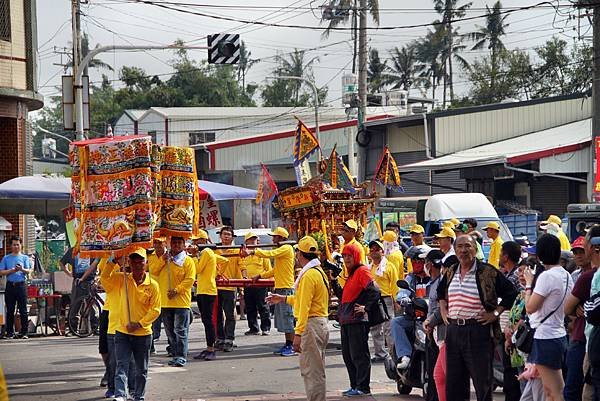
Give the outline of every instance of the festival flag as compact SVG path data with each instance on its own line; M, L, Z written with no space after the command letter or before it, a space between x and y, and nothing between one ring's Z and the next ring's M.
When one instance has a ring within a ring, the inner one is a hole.
M295 117L298 121L295 139L294 150L294 165L298 165L301 163L316 151L319 147L319 143L316 137L302 121L296 117Z
M278 190L276 184L267 169L265 165L261 163L261 174L257 191L256 200L255 199L256 204L267 204L271 202L278 193Z
M401 182L400 174L399 174L396 162L393 157L387 146L385 147L379 161L374 178L374 184L379 183L390 189L401 192L404 192Z
M344 164L341 157L337 154L336 145L333 149L323 174L322 180L330 185L334 188L339 188L354 193L355 191L350 173Z

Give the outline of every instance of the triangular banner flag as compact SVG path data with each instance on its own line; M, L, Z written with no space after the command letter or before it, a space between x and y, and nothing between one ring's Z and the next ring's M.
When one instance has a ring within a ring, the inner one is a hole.
M302 121L296 117L298 122L295 139L294 150L294 165L298 165L304 160L306 159L319 148L319 143L316 137Z
M400 174L399 174L396 162L387 146L385 146L377 167L374 178L374 183L380 183L390 189L401 192L404 192L401 182Z
M336 145L333 149L323 174L322 180L330 185L334 188L342 189L353 193L356 191L353 185L353 181L349 172L340 156L337 154Z
M255 200L256 204L267 204L271 202L278 193L278 190L276 184L267 169L265 165L261 163L261 175L259 181L256 198Z

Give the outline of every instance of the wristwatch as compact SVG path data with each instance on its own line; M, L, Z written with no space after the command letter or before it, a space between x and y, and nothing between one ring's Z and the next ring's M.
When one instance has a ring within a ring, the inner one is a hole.
M493 313L495 317L499 317L500 314L501 313L496 310L495 309Z

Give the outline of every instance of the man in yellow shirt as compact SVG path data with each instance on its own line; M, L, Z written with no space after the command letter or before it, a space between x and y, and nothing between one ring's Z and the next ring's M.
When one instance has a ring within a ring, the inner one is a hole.
M312 237L306 236L299 241L296 254L297 259L302 268L294 285L297 294L288 296L275 294L268 298L270 302L277 305L284 303L293 306L294 315L297 319L293 344L294 351L300 353L299 361L301 373L304 381L307 401L326 401L325 350L329 339L328 318L329 288L325 273L321 269L318 257L318 244Z
M492 265L498 269L499 267L500 257L503 241L500 235L500 227L498 223L494 221L490 221L483 229L486 233L489 239L493 240L492 241L488 258L488 263Z
M232 352L234 347L236 320L236 287L219 287L218 292L217 329L217 340L215 344L216 349L226 352ZM225 263L218 263L218 275L230 279L237 279L241 278L240 261L238 249L216 250L216 255L227 255ZM231 226L225 226L221 228L220 235L221 245L227 246L233 245L234 231Z
M556 224L559 228L557 235L560 241L561 247L561 251L571 251L571 245L567 236L562 229L562 221L559 216L554 215L550 215L546 221L541 222L540 228L544 231L546 226L551 223Z
M414 224L410 227L409 232L410 236L412 245L411 247L418 247L424 244L424 234L425 232L424 227L418 224ZM406 268L404 274L413 272L412 262L410 258L407 258L406 263Z
M170 245L171 249L163 266L153 270L158 279L161 296L161 316L170 345L170 349L173 359L167 363L171 366L183 367L187 362L189 322L190 324L191 291L195 278L195 261L185 252L185 240L181 237L171 237Z
M379 241L371 241L369 245L369 256L372 262L368 266L375 281L378 285L381 293L381 297L390 318L394 316L394 301L398 292L398 285L397 287L398 276L396 267L384 256L384 245ZM384 323L371 327L370 331L374 347L374 355L371 360L374 362L384 362L389 355L384 344L392 344L393 338L391 332L390 320L384 321Z
M270 316L270 312L265 300L267 295L267 288L249 287L245 289L245 301L247 318L249 330L244 335L258 335L262 333L263 336L269 335L271 326ZM266 258L261 258L255 255L241 259L240 266L243 278L255 277L255 276L268 273L272 270L270 259ZM257 235L249 231L245 236L245 245L257 245L259 239ZM258 317L260 315L260 330L259 332Z
M347 221L342 225L341 234L344 239L344 243L339 252L342 253L344 247L349 245L356 244L359 246L361 261L361 263L366 264L366 254L365 249L361 243L355 238L358 232L358 223L352 219ZM338 283L342 286L344 285L348 277L347 270L345 265L343 265L343 269L338 279Z
M127 397L128 381L127 377L132 357L135 361L136 370L135 381L135 391L130 395L135 400L144 400L149 354L152 338L152 322L159 317L161 299L158 285L146 271L146 249L137 247L129 256L129 266L132 274L124 272L114 272L118 264L112 263L115 258L111 257L107 266L102 269L101 282L106 291L112 293L113 297L109 317L115 328L115 335L114 340L116 361L115 384L115 401L125 401Z
M405 275L405 265L403 253L400 249L398 242L398 237L395 231L390 230L386 230L383 234L381 243L382 242L384 251L383 253L386 258L388 262L392 264L396 270L397 280L403 279Z
M156 272L159 272L164 266L167 260L167 250L165 245L166 241L166 237L159 237L153 239L153 250L155 251L148 255L148 269L151 278L158 282L159 280ZM153 334L151 350L151 354L155 354L155 342L160 338L161 334L162 320L160 316L153 322Z
M274 277L275 284L274 293L280 295L289 296L294 294L294 275L295 253L293 247L288 244L278 245L289 238L289 232L284 227L278 227L268 234L272 236L273 243L280 246L272 250L256 249L249 249L245 248L241 251L243 257L254 255L261 258L274 258L274 267L271 271L254 276L252 280L257 280L261 278L269 278ZM290 305L283 303L275 305L275 317L274 322L278 332L285 333L285 344L278 350L274 352L276 355L287 356L294 356L293 344L294 336L294 320L293 309Z

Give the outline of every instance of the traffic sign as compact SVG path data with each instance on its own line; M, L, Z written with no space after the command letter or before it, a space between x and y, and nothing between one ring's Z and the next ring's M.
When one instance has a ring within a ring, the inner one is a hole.
M240 56L240 34L215 34L208 36L208 61L212 64L235 64L239 62Z

